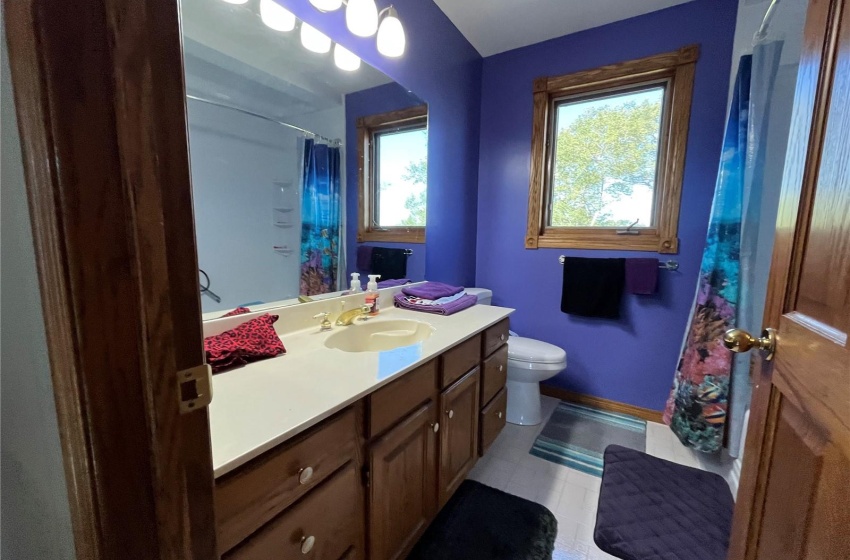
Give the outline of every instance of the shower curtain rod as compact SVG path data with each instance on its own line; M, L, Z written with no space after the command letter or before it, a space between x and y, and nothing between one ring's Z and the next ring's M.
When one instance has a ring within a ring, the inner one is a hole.
M758 43L766 37L769 26L780 0L772 0L771 3L767 9L762 22L758 30L753 37L753 44Z
M216 101L189 94L186 94L187 99L193 100L219 107L228 109L250 116L261 119L283 126L293 129L302 133L338 146L342 144L340 139L332 139L286 122L282 121L257 113Z

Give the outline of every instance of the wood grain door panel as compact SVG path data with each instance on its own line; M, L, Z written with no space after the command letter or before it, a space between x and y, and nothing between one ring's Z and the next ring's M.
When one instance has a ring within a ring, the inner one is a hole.
M440 464L439 481L440 507L445 504L462 482L475 463L478 457L478 429L480 369L476 368L443 392L440 399L441 424L440 439Z
M779 211L764 325L777 329L778 345L773 363L759 362L743 469L728 560L816 560L850 557L850 386L850 200L850 0L811 0L807 16Z
M406 555L424 531L437 510L437 444L438 432L433 431L437 421L435 403L431 400L373 444L370 450L369 550L371 560L396 560Z

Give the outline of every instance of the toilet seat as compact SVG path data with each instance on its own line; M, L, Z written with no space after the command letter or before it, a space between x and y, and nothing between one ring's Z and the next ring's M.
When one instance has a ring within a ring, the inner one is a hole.
M536 365L541 365L540 369L554 369L553 366L559 366L563 369L566 363L566 353L563 349L551 344L538 340L516 336L510 336L508 340L508 362L524 369L537 369Z

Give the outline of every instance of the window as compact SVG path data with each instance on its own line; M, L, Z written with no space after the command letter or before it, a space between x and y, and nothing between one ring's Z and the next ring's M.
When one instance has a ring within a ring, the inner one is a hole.
M678 51L567 75L537 79L534 83L534 112L528 224L526 239L526 248L548 247L637 250L673 253L678 251L677 226L694 72L699 49L692 45Z
M427 107L423 105L399 111L361 118L357 121L360 170L360 193L358 241L390 241L414 243L425 243L427 187Z

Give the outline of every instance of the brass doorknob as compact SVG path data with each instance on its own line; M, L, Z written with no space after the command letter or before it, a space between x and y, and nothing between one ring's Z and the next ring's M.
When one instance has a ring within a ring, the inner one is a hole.
M776 331L771 328L767 328L762 333L762 337L756 338L746 331L741 329L731 329L726 331L723 338L725 346L732 351L738 353L747 352L753 348L757 348L762 354L766 361L772 360L776 349Z

